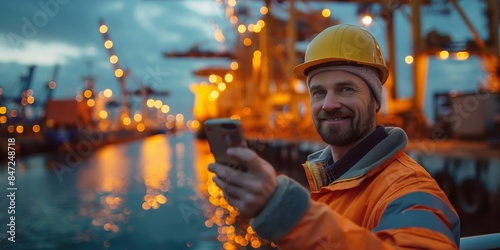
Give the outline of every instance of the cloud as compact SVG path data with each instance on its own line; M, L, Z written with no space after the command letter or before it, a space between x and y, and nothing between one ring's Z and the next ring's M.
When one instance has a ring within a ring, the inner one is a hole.
M111 2L103 3L103 7L102 5L101 10L108 11L120 11L124 9L124 2L120 2L116 1L117 2Z
M108 70L112 71L113 69L113 67L112 67L110 62L107 60L99 60L97 63L97 68Z
M97 54L97 49L91 46L83 47L78 47L68 44L59 42L43 43L36 41L27 41L23 47L15 49L14 50L5 44L0 43L0 62L6 63L13 62L26 65L33 64L47 66L57 64L66 64L70 60L76 59L85 56L92 56Z
M212 18L224 17L218 10L221 9L210 2L199 2L191 3L187 2L182 4L168 3L167 5L147 4L137 5L134 9L134 17L139 25L152 36L154 40L158 41L160 44L165 45L169 44L176 45L177 49L183 50L188 48L192 44L203 42L202 46L207 46L206 42L215 42L213 31L209 20ZM180 13L191 13L189 14L179 14ZM195 13L191 12L195 9ZM174 15L177 18L173 19Z
M224 12L222 12L222 7L217 6L215 2L211 1L199 2L201 1L186 1L184 4L189 10L193 12L201 15L207 17L214 17L212 16L224 17Z
M165 16L166 11L163 7L156 5L138 5L134 11L134 16L137 21L141 27L151 34L157 37L160 42L177 42L181 41L182 37L179 33L169 32L160 26L162 16Z

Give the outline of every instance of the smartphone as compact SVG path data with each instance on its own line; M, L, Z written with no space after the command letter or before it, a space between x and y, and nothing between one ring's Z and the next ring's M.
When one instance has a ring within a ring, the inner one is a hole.
M204 127L207 138L211 152L214 156L216 162L226 165L239 170L246 171L246 167L242 166L237 162L226 154L226 150L230 147L242 146L247 147L246 140L240 121L240 120L225 118L217 118L215 119L209 119L204 122Z

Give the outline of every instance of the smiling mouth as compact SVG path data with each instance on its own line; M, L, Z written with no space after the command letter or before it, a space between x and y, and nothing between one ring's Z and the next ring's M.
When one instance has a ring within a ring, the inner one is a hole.
M332 118L324 118L325 121L339 121L344 120L349 118L347 117L334 117Z

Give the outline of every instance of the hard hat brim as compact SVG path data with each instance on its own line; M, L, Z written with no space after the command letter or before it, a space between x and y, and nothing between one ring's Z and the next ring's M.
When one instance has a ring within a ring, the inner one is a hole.
M297 76L307 77L307 73L310 68L320 67L328 65L329 66L334 65L351 65L368 66L376 68L379 73L379 77L382 84L384 84L387 79L389 75L389 71L387 67L372 63L366 62L354 61L350 61L343 59L345 58L340 59L332 58L324 58L300 64L294 67L293 70L294 74L299 75Z

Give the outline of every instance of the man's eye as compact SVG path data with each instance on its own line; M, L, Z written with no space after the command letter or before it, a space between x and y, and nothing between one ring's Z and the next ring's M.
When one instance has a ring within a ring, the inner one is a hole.
M312 96L318 96L323 95L327 92L323 90L317 90L312 92Z
M342 92L347 92L354 91L354 89L350 87L343 87L339 90Z

